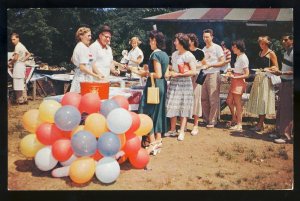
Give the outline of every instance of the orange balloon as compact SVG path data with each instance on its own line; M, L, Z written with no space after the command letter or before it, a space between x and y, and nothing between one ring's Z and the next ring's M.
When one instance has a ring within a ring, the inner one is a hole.
M134 132L137 136L141 136L146 135L152 130L153 126L153 122L151 118L147 115L143 114L138 114L140 118L140 125L138 129Z
M91 132L94 136L98 138L104 133L108 131L107 125L106 122L106 118L101 114L97 113L93 113L89 115L88 115L85 121L84 131L85 130Z
M78 126L72 130L71 135L70 133L70 137L71 139L73 135L79 131L84 130L84 125L80 125Z
M123 149L124 146L126 142L126 138L125 134L118 134L117 136L119 137L120 143L120 150Z
M43 122L54 123L54 116L56 112L61 106L62 105L58 102L54 100L45 100L40 104L39 109L39 117Z
M95 172L95 169L96 167L94 159L90 157L81 157L77 159L70 165L69 175L72 181L76 183L81 184L85 183L91 180Z
M37 128L42 122L39 118L39 110L37 109L31 109L24 113L23 117L22 118L23 127L28 131L32 133L35 133Z

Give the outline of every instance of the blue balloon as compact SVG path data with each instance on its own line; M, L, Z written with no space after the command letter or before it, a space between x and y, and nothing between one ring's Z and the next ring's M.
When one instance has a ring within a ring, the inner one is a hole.
M83 131L79 131L72 136L71 141L71 145L73 150L77 156L89 156L94 155L97 149L97 141L95 136L91 133L87 131L81 130Z
M81 119L81 115L79 111L76 107L69 105L65 105L67 106L63 106L56 111L54 118L55 124L56 124L58 128L64 131L71 131L80 124Z
M107 132L103 134L102 134L100 138L98 140L97 147L100 153L104 156L114 156L119 151L121 144L118 136L115 134L111 132Z
M116 108L119 108L120 107L118 103L115 101L111 99L109 99L107 100L102 102L101 104L100 113L106 117L108 117L106 116L110 113L109 112Z

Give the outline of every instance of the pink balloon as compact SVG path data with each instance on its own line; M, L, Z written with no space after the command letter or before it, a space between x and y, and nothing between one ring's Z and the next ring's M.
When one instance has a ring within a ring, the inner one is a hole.
M79 109L81 113L85 112L89 114L94 113L96 113L100 111L100 108L101 104L100 99L98 95L99 94L91 93L87 93L81 97L81 101L79 105Z
M78 108L81 101L81 95L77 93L73 92L69 92L65 94L62 99L61 102L62 105L71 105L77 108Z

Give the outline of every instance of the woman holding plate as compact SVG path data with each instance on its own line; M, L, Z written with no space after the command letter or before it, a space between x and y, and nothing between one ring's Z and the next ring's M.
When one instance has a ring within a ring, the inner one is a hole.
M233 53L237 55L236 61L233 69L230 68L226 70L232 73L229 73L229 77L231 78L231 83L228 96L226 102L230 109L232 115L232 119L229 123L230 125L229 129L232 130L238 131L242 131L242 95L244 92L246 88L246 84L245 80L249 75L249 62L248 58L245 53L245 45L243 40L232 41L232 49ZM236 125L232 125L235 124L236 122Z

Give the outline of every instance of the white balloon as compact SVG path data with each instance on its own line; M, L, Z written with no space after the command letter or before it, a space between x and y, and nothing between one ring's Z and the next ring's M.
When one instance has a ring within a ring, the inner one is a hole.
M48 171L52 169L57 165L58 161L53 157L52 152L52 148L51 146L47 146L39 150L35 156L35 163L38 169L42 170L43 171Z
M76 160L78 157L77 156L73 154L68 160L61 162L59 163L63 166L70 166L74 160Z
M115 181L118 177L120 173L120 168L119 164L114 158L108 157L104 157L98 161L96 168L96 171L95 171L97 179L103 183L111 183Z
M51 171L52 175L52 176L57 178L60 177L64 177L69 176L69 172L70 166L66 166L64 167L57 168Z
M114 109L108 114L107 119L107 125L110 131L111 131L117 134L122 134L126 132L131 126L132 122L132 117L131 115L126 109L122 108L118 108Z

